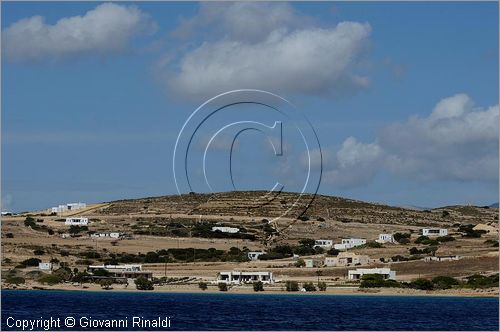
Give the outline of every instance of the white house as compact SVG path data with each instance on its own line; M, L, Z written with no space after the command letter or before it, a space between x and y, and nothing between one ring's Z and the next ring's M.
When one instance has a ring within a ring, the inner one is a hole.
M393 235L391 234L379 234L379 236L376 242L381 243L394 243Z
M147 271L143 271L142 265L138 264L128 264L126 265L92 265L88 266L87 270L91 275L97 270L104 270L108 272L112 277L117 278L121 278L134 279L141 276L147 278L148 280L152 279L153 272Z
M336 244L335 243L334 248L338 250L343 250L347 249L366 244L366 239L358 238L349 238L345 239L342 239L341 244Z
M219 231L225 233L237 233L239 232L239 228L231 227L215 226L213 227L212 228L212 232Z
M88 218L80 217L67 217L65 221L65 225L88 225Z
M259 256L266 254L266 252L264 251L255 251L251 252L247 252L249 253L247 255L250 260L258 260Z
M50 210L49 208L50 212L55 213L60 213L68 211L78 210L81 209L86 208L86 203L82 203L80 202L78 203L69 203L57 206L58 207L52 207Z
M324 249L329 249L333 246L333 242L332 240L328 240L318 239L320 240L315 240L315 243L314 248L319 247L323 248Z
M359 268L357 269L348 271L348 279L352 280L356 280L361 279L363 275L368 274L379 274L383 276L383 279L389 279L396 280L396 272L391 270L389 269L391 268L368 268L370 269L363 268Z
M347 252L341 252L338 256L334 257L325 257L324 265L330 267L342 266L363 265L369 264L370 260L369 256L365 255L359 255L355 253Z
M223 272L218 273L216 283L236 284L249 283L260 281L264 283L271 284L275 282L272 272L253 272L231 271Z
M92 236L90 237L97 238L112 238L116 239L120 238L121 233L95 233L90 235Z
M437 228L424 228L422 229L421 230L421 234L424 236L444 236L448 235L448 231L447 229Z
M38 266L39 270L50 271L52 270L52 263L48 262L50 263L46 263L41 262Z
M461 256L456 255L452 255L450 256L429 256L424 258L425 263L426 262L437 261L439 262L444 261L451 261L460 260L461 258Z

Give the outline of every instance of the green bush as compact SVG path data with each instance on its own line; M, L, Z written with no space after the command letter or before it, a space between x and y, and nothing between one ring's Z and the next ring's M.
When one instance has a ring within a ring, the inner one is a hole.
M34 252L35 255L44 255L45 253L45 251L41 249L35 249Z
M315 285L311 282L307 282L303 284L303 288L307 291L305 292L311 292L316 291L316 289Z
M18 285L19 284L23 284L25 283L25 279L21 277L17 276L9 276L5 279L5 283L10 284L14 284Z
M219 292L220 291L228 291L228 287L226 283L218 283Z
M52 285L60 283L63 281L63 277L61 275L53 273L54 274L46 274L42 276L37 281L43 284L47 284Z
M205 282L199 282L198 285L200 289L205 290L208 288L208 284Z
M298 282L294 281L286 281L285 283L286 291L299 291L299 287Z
M253 282L253 289L255 292L264 291L263 282L261 281L256 281L258 282Z
M305 262L304 260L300 258L300 259L297 260L294 264L295 267L303 267L305 266Z
M6 238L14 238L14 237L13 233L6 233Z
M419 236L414 242L414 243L419 244L426 244L422 242L427 241L431 239L427 236L421 235L423 236Z
M433 283L429 280L424 278L419 278L413 281L409 284L411 288L423 290L432 290L434 287Z
M411 234L409 233L402 233L396 232L398 233L393 234L393 237L395 241L402 244L407 243L408 243L411 236Z
M467 281L464 287L469 288L485 288L498 287L499 283L499 275L498 273L493 275L488 276L478 275L478 274L467 277Z
M321 291L326 291L327 287L327 286L326 282L319 282L318 285L318 289Z
M99 285L100 285L102 289L106 289L106 290L110 289L112 284L113 284L113 281L110 279L103 279L99 281Z
M110 276L110 274L107 270L103 269L97 269L92 272L93 276L106 277Z
M142 276L135 279L134 282L136 286L136 289L141 290L154 290L153 282Z
M30 258L21 262L21 265L28 266L38 266L41 261L40 259L36 258Z
M442 242L446 242L455 241L455 238L453 236L447 235L445 236L441 236L436 238L437 241Z
M383 248L383 245L380 243L373 241L368 241L368 242L361 246L359 247L370 248Z
M446 276L439 276L432 279L432 283L434 284L434 288L439 289L448 289L459 284L459 281L452 277Z
M397 281L384 279L382 275L380 274L364 274L361 279L360 288L370 288L391 287L400 287L400 285Z

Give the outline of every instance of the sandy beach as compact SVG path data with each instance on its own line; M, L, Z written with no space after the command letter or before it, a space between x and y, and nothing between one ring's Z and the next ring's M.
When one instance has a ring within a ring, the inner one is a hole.
M141 291L136 289L134 285L113 285L113 287L107 290L103 289L97 284L91 283L87 283L79 285L73 284L60 284L52 286L35 283L28 283L20 287L10 286L3 285L2 289L31 290L53 290L76 291L123 292L142 292L165 293L206 293L229 294L257 294L261 295L270 294L293 295L357 295L364 296L368 295L397 296L450 296L473 297L499 297L499 288L475 289L456 289L425 291L421 290L402 288L377 288L363 289L355 286L335 287L328 287L326 291L304 292L287 292L284 287L284 284L277 284L270 286L266 285L263 292L255 292L251 285L247 285L231 286L227 292L220 292L216 284L208 284L208 290L201 290L197 284L184 284L155 286L155 289L151 291Z

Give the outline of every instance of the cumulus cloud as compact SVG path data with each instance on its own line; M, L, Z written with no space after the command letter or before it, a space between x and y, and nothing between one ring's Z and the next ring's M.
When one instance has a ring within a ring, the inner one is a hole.
M243 88L253 88L274 91L280 93L295 93L307 95L338 95L348 93L369 85L369 78L356 72L356 68L368 45L371 29L369 23L349 22L342 22L332 27L318 27L313 25L311 20L303 19L285 4L237 3L225 7L205 5L202 9L202 13L193 20L181 23L182 30L188 30L200 25L216 26L208 29L213 32L215 37L209 38L174 60L169 57L168 66L175 62L175 69L167 75L168 89L176 94L199 97L209 97L225 91Z
M181 23L173 35L182 38L192 37L195 34L200 34L207 33L218 38L227 38L233 40L256 42L263 39L271 32L277 29L302 26L311 19L305 16L298 15L291 6L285 3L259 3L251 2L219 3L205 3L201 2L198 14L190 18L182 19Z
M106 54L120 52L127 48L132 37L140 33L148 33L156 30L156 25L147 15L134 6L125 6L109 3L99 5L82 16L62 18L53 25L47 24L43 16L35 16L22 19L12 24L2 32L4 54L8 60L13 62L34 61L48 59L53 60L85 54Z
M419 181L443 180L460 181L476 181L497 182L499 169L498 145L499 125L499 105L485 108L475 107L471 98L465 94L458 94L441 100L427 117L414 116L404 123L397 123L386 126L373 143L362 143L351 137L345 140L340 148L328 148L323 152L324 160L324 181L340 188L351 188L367 184L382 170Z

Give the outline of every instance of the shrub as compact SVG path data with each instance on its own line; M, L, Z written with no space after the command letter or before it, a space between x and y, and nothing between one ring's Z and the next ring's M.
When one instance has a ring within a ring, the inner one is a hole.
M51 285L57 284L62 282L63 281L63 277L61 275L53 273L54 274L46 274L42 276L38 279L38 282L45 284L45 283Z
M299 287L298 282L294 281L286 281L285 283L286 291L299 291Z
M383 245L377 242L373 241L368 241L367 243L362 246L362 247L369 248L383 248Z
M228 291L228 287L226 283L218 283L219 292L220 291Z
M317 220L317 221L324 222L325 220L326 219L322 217L318 217Z
M298 219L302 221L308 221L310 218L307 216L301 216L296 219Z
M499 283L499 273L489 276L478 275L474 275L467 277L467 281L465 285L465 287L470 288L485 288L498 287Z
M434 287L433 283L429 280L424 278L419 278L409 283L409 285L411 288L423 290L432 290Z
M458 229L459 232L466 233L462 236L467 237L477 238L482 237L480 236L486 232L484 231L477 231L473 229L474 227L474 225L470 224L466 225L460 225Z
M408 240L404 243L408 243L411 235L410 233L400 233L398 232L393 235L394 240L399 243L403 243L402 240Z
M72 281L75 282L81 283L88 280L90 276L87 272L78 272L72 277Z
M341 252L338 249L332 248L331 249L327 251L327 254L334 256L336 256Z
M110 288L113 283L111 279L103 279L99 281L99 283L102 289L106 289L106 290L110 289Z
M319 282L318 285L318 289L321 291L326 291L327 287L327 286L326 282Z
M263 283L262 281L258 281L253 283L253 289L255 292L264 291Z
M135 284L137 289L140 290L154 290L153 282L142 276L137 278L134 281Z
M486 240L484 243L484 244L489 245L493 247L499 247L499 242L496 240Z
M92 273L94 276L107 277L111 274L106 270L104 269L97 269L92 272Z
M69 252L67 251L65 251L61 250L60 253L61 256L66 257L64 256L69 256Z
M439 276L432 279L432 283L434 284L434 288L439 289L448 289L453 287L454 286L459 284L458 280L454 278L447 276Z
M424 242L429 240L431 239L427 236L421 235L423 236L419 236L414 242L414 243L419 244L425 244Z
M305 261L303 259L299 258L294 264L294 266L300 268L300 267L304 267L305 265Z
M198 285L200 289L205 290L208 288L208 284L205 282L199 282Z
M40 259L36 258L30 258L21 262L21 265L28 266L38 266L41 261Z
M445 236L441 236L436 238L437 241L442 242L446 242L455 241L455 238L453 236L447 235Z
M14 237L13 233L6 233L5 237L6 235L6 238L14 238Z
M24 284L25 283L25 279L21 277L17 276L9 276L5 279L5 283L12 284L16 284L16 285L20 284Z
M307 282L303 284L303 288L307 291L305 292L311 292L316 291L316 288L312 282Z
M34 252L35 255L43 255L45 254L44 250L40 249L35 249Z
M361 277L363 278L362 279L360 285L361 288L370 288L391 287L400 287L399 283L393 280L385 280L382 275L378 274L366 274Z

